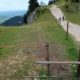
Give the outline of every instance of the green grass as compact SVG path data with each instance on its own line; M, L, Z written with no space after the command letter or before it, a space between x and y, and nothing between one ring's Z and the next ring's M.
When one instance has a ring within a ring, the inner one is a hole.
M18 52L19 50L23 50L24 55L24 57L27 52L25 51L29 49L26 48L28 47L23 48L20 46L24 46L30 44L28 45L33 45L33 43L38 42L43 42L47 41L51 44L51 43L56 43L60 46L61 46L64 52L62 54L70 60L77 60L77 54L78 56L76 46L73 41L71 37L69 35L69 39L67 41L65 35L66 35L65 31L63 29L57 22L48 10L45 10L45 12L39 16L39 17L36 22L33 23L29 25L24 25L20 27L6 27L0 26L0 58L4 60L8 55L13 55L13 54ZM25 73L25 69L26 71L29 66L27 65L29 64L25 64L24 66L25 61L23 64L23 67L21 68L17 68L19 69L15 72L16 76L23 76L28 74L27 71ZM34 51L35 50L31 50L33 52L31 52L33 55ZM31 65L30 65L31 67L30 68L33 66ZM14 74L13 77L15 76ZM29 50L30 52L30 48ZM16 78L15 80L17 80ZM53 45L55 44L52 44ZM13 47L10 47L11 46ZM8 48L9 47L11 48ZM29 61L29 58L28 59Z
M80 26L80 11L76 12L69 12L64 9L64 6L61 7L61 8L64 13L65 16L67 20L73 23L79 24Z
M8 46L6 45L10 46L14 46L14 48L15 48L20 45L29 43L33 42L37 42L41 39L43 41L45 41L54 42L54 41L60 44L60 45L65 47L67 52L67 54L68 54L74 57L74 54L76 57L76 51L74 43L70 37L69 38L67 41L65 38L65 34L66 34L63 29L62 29L60 25L58 25L56 21L51 15L49 11L47 11L43 14L41 14L36 22L30 25L25 25L21 27L0 27L0 46ZM10 51L10 49L12 50L12 48L9 48L11 49L5 48L0 48L1 53L0 55L4 54L2 55L8 54L8 51Z
M58 2L57 0L55 4L57 5L60 5L65 3L65 0L58 0Z
M66 3L65 0L60 0L56 2L56 6L57 4L62 10L67 20L73 23L79 24L80 26L80 2L79 4L75 3L72 3L69 1ZM68 11L65 7L66 4L69 6L69 10ZM77 10L77 5L79 8L78 12Z

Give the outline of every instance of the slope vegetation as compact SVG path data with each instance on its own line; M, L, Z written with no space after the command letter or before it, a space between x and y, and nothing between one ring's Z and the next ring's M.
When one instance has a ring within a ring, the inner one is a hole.
M64 13L65 16L67 20L73 23L79 24L80 26L80 3L71 3L71 0L68 0L67 2L64 0L60 0L56 2L56 6L57 5L61 8ZM68 8L66 8L66 6L67 4Z
M60 49L56 55L56 56L60 54L61 53L66 58L69 60L76 60L77 58L77 51L76 46L73 41L70 37L70 35L68 40L65 39L65 32L53 17L50 12L49 10L45 9L38 14L40 14L37 20L33 23L29 25L24 25L20 27L8 27L0 26L0 79L2 80L6 79L5 80L9 79L12 80L22 80L22 76L37 74L38 73L35 73L39 71L39 67L37 68L36 69L34 64L33 66L34 61L39 60L40 56L39 58L37 57L36 56L40 54L45 50L42 49L44 48L40 46L43 45L44 45L45 42L48 41L50 45L54 45L54 44L60 47ZM54 48L50 47L51 50L53 50L53 49ZM58 50L57 48L55 51L59 50L59 48ZM42 59L42 55L41 57L40 61ZM5 74L5 78L4 76Z

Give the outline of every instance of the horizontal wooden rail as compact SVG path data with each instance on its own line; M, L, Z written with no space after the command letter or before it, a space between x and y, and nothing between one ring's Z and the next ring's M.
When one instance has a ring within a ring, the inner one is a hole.
M80 64L80 61L38 61L35 63L40 64Z
M58 76L23 76L23 78L56 78Z

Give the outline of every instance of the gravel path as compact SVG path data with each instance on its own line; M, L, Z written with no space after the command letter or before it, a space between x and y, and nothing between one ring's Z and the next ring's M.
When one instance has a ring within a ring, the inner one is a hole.
M64 14L62 12L55 4L53 7L50 8L50 10L53 16L59 21L60 24L63 28L66 31L67 30L67 22L69 23L69 32L77 42L80 42L80 25L74 24L65 20L62 20L62 18ZM60 19L61 18L61 19ZM59 19L60 19L60 20Z

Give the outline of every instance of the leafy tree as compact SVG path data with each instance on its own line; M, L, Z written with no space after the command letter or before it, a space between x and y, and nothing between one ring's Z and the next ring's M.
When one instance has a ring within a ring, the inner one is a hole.
M30 14L31 13L38 7L39 7L38 1L36 0L29 0L29 5L27 13L24 15L24 23L27 24L27 19Z
M23 19L25 24L27 24L27 14L28 13L24 14Z
M75 2L79 3L80 1L80 0L71 0L71 2Z
M24 13L23 19L25 24L27 24L27 19L29 15L29 13L28 11L25 15Z
M49 0L48 6L49 5L53 4L56 0Z
M50 0L48 4L49 5L53 4L53 1Z
M80 0L76 0L77 4L78 2L79 4Z
M37 7L39 7L38 1L36 0L29 0L29 5L28 9L29 13L33 12Z

